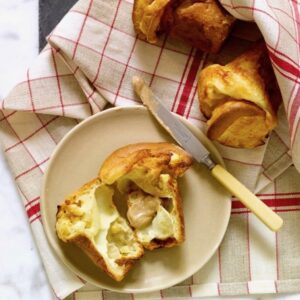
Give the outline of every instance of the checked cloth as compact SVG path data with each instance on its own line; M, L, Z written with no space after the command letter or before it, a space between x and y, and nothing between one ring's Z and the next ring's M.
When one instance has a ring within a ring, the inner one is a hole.
M299 5L296 0L222 0L222 5L240 20L219 55L209 55L167 36L162 37L157 45L151 45L137 38L133 29L131 18L133 0L79 0L49 35L47 45L27 72L23 79L1 103L0 118L0 134L2 145L16 182L28 216L29 222L55 297L61 299L71 295L75 299L155 299L180 297L184 299L222 295L236 295L262 293L299 292L300 288L300 199L300 154L299 109L300 99L299 70L300 60L300 24ZM196 89L198 71L212 62L225 63L243 51L263 34L284 101L279 113L279 124L265 145L251 150L234 149L217 145L229 170L255 192L284 219L284 226L279 233L274 233L265 228L237 199L233 199L231 220L225 237L219 249L208 263L192 277L177 285L168 289L148 294L130 295L104 291L86 284L62 265L53 253L47 242L41 221L39 201L42 177L52 152L64 135L82 120L105 109L106 105L126 106L139 104L131 87L132 75L141 75L171 110L183 116L205 131L205 120L199 111Z

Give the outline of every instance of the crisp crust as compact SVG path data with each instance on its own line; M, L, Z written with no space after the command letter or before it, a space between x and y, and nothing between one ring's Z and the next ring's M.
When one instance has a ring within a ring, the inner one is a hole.
M134 3L132 15L133 24L136 32L140 38L146 40L150 43L157 43L157 35L160 28L161 20L164 14L164 13L168 6L173 0L135 0Z
M196 1L188 0L184 0L176 9L174 13L173 22L170 27L170 34L189 43L194 47L198 48L205 52L216 53L218 52L228 35L236 19L230 15L221 7L217 1L213 0L205 0L207 1L200 0Z
M137 34L141 34L141 29L140 31L139 25L143 16L143 7L149 3L149 1L147 1L144 5L144 1L146 0L135 0L133 6L132 16L132 20L133 22L134 28Z
M230 100L244 100L252 102L259 106L271 115L275 115L274 111L277 106L272 99L269 98L268 91L268 86L276 82L266 51L267 51L264 43L260 43L251 48L239 56L231 62L224 66L215 64L207 67L200 72L198 86L198 93L200 104L200 108L204 115L208 118L211 116L212 112L218 105ZM259 99L262 103L258 103Z
M217 53L227 37L236 19L222 8L218 1L214 0L135 0L134 3L132 17L135 30L139 37L146 40L151 43L157 43L157 36L161 33L169 33L173 36L187 42L191 45L205 51L213 53Z
M277 122L276 112L281 101L281 97L273 71L268 57L266 48L264 43L259 43L247 51L225 66L217 65L212 65L202 70L199 77L198 90L198 94L201 112L208 118L208 136L218 141L223 144L234 147L251 148L262 144L267 134L276 126ZM255 113L260 126L256 128L257 134L254 134ZM247 143L247 128L252 130ZM226 139L222 138L220 134L221 130L226 135ZM239 112L236 101L240 101L241 103ZM237 115L242 121L237 123ZM262 118L262 110L265 114ZM235 121L234 129L232 126ZM231 103L232 108L228 103Z
M189 168L192 163L192 158L189 154L179 147L174 144L170 143L163 143L143 143L131 144L124 147L118 149L111 154L103 163L98 175L102 182L109 184L113 184L116 180L130 171L136 163L146 157L158 157L162 155L174 153L180 156L180 164L170 167L170 172L173 171L176 176L180 176Z
M112 278L117 281L122 281L125 276L132 267L136 261L137 261L143 256L143 252L139 254L141 255L140 256L134 259L133 258L127 259L123 258L119 260L117 262L120 266L124 266L124 271L123 269L122 275L116 274L106 263L103 257L98 251L94 245L88 237L81 235L80 236L76 236L76 237L69 241L70 242L75 244L84 251L89 258L93 261L93 263L99 267Z
M222 144L233 147L244 148L253 148L264 144L265 138L269 130L266 126L265 119L265 112L254 104L243 101L229 101L219 106L215 109L211 118L208 122L208 127L207 136L212 140L217 140Z

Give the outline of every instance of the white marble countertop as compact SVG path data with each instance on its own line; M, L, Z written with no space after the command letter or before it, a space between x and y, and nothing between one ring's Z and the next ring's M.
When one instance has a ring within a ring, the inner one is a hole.
M19 300L17 299L35 300L40 299L44 300L53 299L51 289L49 285L33 240L23 206L15 186L14 181L10 173L2 151L0 151L0 210L1 214L0 221L0 299ZM4 98L10 90L22 77L26 69L34 59L38 53L38 0L0 0L0 99ZM300 299L300 295L281 296L245 297L238 297L234 299L270 299L293 300Z
M14 300L23 299L30 300L41 299L45 300L52 299L52 294L31 234L27 219L22 203L15 186L14 181L10 173L2 151L0 153L0 210L1 214L0 221L0 299L6 300L10 299ZM15 84L19 81L27 67L31 63L38 53L38 0L0 0L0 100L4 97Z

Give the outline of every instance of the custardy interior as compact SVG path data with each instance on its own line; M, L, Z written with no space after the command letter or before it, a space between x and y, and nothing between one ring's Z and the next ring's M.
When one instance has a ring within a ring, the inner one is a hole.
M177 225L178 227L177 221L178 222L174 214L174 206L169 204L170 210L169 212L162 204L158 205L156 210L152 217L151 221L146 223L145 226L136 229L136 233L139 241L144 245L148 245L153 239L165 240L173 237L178 239L177 232L178 232ZM137 201L131 199L129 194L129 201L133 201L131 202ZM170 197L170 201L174 201L174 199ZM155 197L152 198L155 199Z
M135 229L139 241L147 248L147 246L153 239L165 240L169 238L173 238L180 242L183 234L181 227L178 203L177 203L179 195L178 193L177 180L164 169L164 160L166 159L163 155L154 159L151 157L145 159L142 164L137 165L129 172L118 179L117 182L118 189L122 192L128 195L127 204L128 202L128 213L137 201L141 201L143 197L147 197L147 201L157 201L159 198L159 204L153 212L152 218L141 227ZM170 161L170 156L168 159L170 165L174 164L178 162L179 157L177 154L173 153ZM141 205L141 211L135 211L137 219L142 213L145 206Z
M125 265L118 264L119 259L125 259L136 258L141 255L142 250L140 244L136 242L135 236L132 230L124 219L119 214L113 202L113 189L105 185L101 184L98 179L89 189L86 189L65 201L60 208L58 213L56 227L57 233L60 239L66 242L74 240L79 236L84 236L88 237L103 258L106 264L108 269L112 269L116 273L122 276L125 270Z

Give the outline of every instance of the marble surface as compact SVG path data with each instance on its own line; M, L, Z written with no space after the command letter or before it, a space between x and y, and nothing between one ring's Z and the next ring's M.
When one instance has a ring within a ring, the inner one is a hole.
M54 298L32 237L26 216L12 177L9 172L8 166L5 160L3 152L0 150L0 240L0 300L16 300L20 299L29 300L49 300ZM38 53L38 0L0 0L0 99L4 98L10 90L23 76L26 69L34 59ZM261 297L257 296L251 297L237 297L234 299L270 299L293 300L300 299L300 295L280 296L265 296ZM232 297L228 297L225 299L232 299Z
M44 300L53 299L51 291L32 237L25 212L17 191L15 187L13 178L10 174L2 150L0 153L0 213L1 211L0 223L0 299L3 300L9 299L14 300L22 299L31 300L40 299ZM0 99L2 99L17 82L22 78L27 66L31 63L38 53L38 0L0 0Z

